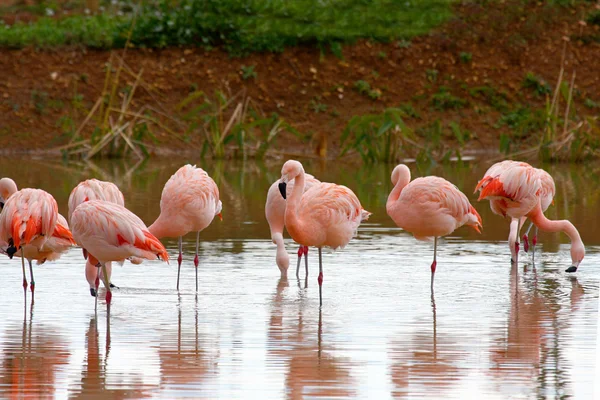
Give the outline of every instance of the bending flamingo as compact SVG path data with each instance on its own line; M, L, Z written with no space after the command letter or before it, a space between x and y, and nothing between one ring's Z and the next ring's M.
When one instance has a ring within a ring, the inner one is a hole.
M511 262L515 263L518 259L519 245L518 239L522 228L527 218L522 216L520 219L515 218L511 218L509 235L508 239L509 249L511 253ZM543 170L539 169L541 178L543 176L542 184L542 188L540 193L543 212L547 209L552 202L554 196L555 190L554 182L551 176ZM484 179L480 180L481 185L485 185L486 178L498 176L506 170L516 166L531 167L530 165L524 162L507 160L497 163L491 166L484 175ZM504 216L501 204L502 200L492 199L490 202L490 207L495 214ZM526 253L528 250L529 245L527 235L531 229L532 223L523 238ZM533 242L537 244L537 232ZM478 185L475 191L480 190L482 186Z
M285 218L286 202L282 197L279 191L279 186L280 180L278 180L271 185L268 191L265 209L265 215L270 228L272 241L277 245L276 262L280 270L282 278L287 276L287 271L289 267L289 256L285 248L283 237L283 232L285 224ZM296 273L297 278L299 275L299 271L302 255L305 255L305 260L306 276L308 276L308 246L301 246L298 250L298 259ZM305 184L304 193L316 184L321 183L310 174L305 174ZM291 180L287 186L286 195L291 195L294 184Z
M130 257L135 257L152 260L158 258L168 262L168 254L161 242L153 235L149 231L141 219L121 205L100 200L92 200L81 203L73 212L71 218L72 231L75 239L88 253L91 264L99 264L103 271L105 282L109 282L106 269L106 262L121 262ZM112 296L110 285L107 289L106 301L110 304Z
M188 164L180 168L166 183L161 196L160 206L161 212L158 218L149 228L150 232L158 238L167 237L179 237L179 246L177 287L179 291L180 270L182 261L182 237L190 232L197 232L196 241L196 251L194 261L196 272L196 292L198 288L198 252L200 231L208 227L216 215L221 218L222 203L219 199L219 190L213 179L202 169Z
M411 174L409 168L403 163L394 168L391 177L394 187L389 196L386 205L387 213L398 226L406 231L411 232L417 240L429 240L434 239L434 255L431 267L431 285L432 291L437 263L436 259L437 245L438 238L450 234L463 225L469 225L479 233L482 226L482 221L480 216L464 194L454 185L443 178L432 176L417 178L411 182Z
M28 284L26 279L24 258L41 253L48 241L55 233L58 217L58 208L55 199L48 193L39 189L23 189L9 196L0 215L0 241L9 244L6 253L11 257L20 250L23 274L23 288L26 290ZM31 289L34 292L35 284L32 266L30 261ZM63 230L59 227L59 231L67 237L71 236L68 229Z
M485 176L478 184L475 190L480 190L479 200L488 198L501 215L520 219L527 216L540 230L551 232L564 231L571 240L571 254L572 264L565 272L575 272L585 256L585 249L579 233L572 223L567 220L553 221L547 219L544 215L542 209L542 175L541 170L532 167L524 163L518 163L493 176ZM518 254L518 243L516 249Z
M124 206L124 197L122 193L114 183L93 179L89 179L79 183L71 192L68 201L68 215L70 220L73 213L77 206L86 201L93 200L102 200ZM84 250L84 258L86 258L85 275L90 288L90 294L95 297L97 294L101 275L100 268L91 262ZM103 281L105 288L109 286L112 288L117 287L111 283L112 267L112 263L107 261L106 266L108 281ZM138 263L142 261L136 259L131 262Z
M320 305L322 305L322 284L323 280L322 257L322 247L344 248L356 233L361 221L367 219L370 213L363 210L359 200L353 192L347 187L330 183L324 183L316 184L304 193L306 177L302 164L294 160L290 160L283 165L281 181L278 185L282 197L287 200L285 215L285 225L292 239L301 245L318 247L319 253L319 274L318 278ZM289 197L287 195L287 184L293 180L294 186Z

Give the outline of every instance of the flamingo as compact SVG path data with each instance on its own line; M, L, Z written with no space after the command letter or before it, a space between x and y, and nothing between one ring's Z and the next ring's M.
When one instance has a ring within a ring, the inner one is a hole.
M72 231L75 239L88 253L88 258L92 264L99 264L103 271L105 282L110 282L107 275L106 263L113 261L121 262L130 257L135 257L152 260L158 258L168 262L168 254L161 242L150 232L141 219L121 205L101 200L91 200L82 203L72 212L71 219ZM109 284L107 288L106 300L109 305L112 298L112 292Z
M362 221L367 219L371 213L363 209L357 196L347 187L330 183L315 184L305 192L306 176L302 164L294 160L288 160L282 167L281 180L278 186L282 197L287 200L285 215L285 225L291 237L300 245L317 247L319 252L319 274L318 278L320 303L322 307L322 284L323 280L322 257L322 247L329 247L333 249L345 247L356 234L358 227ZM287 184L294 180L294 186L289 197L287 195Z
M289 257L284 244L283 236L286 202L281 196L279 189L280 180L278 180L269 187L265 208L265 215L270 228L272 242L277 245L276 262L282 277L287 276L287 271L289 267ZM298 251L298 259L296 273L296 277L299 277L299 271L302 255L305 255L305 264L306 274L308 277L308 247L301 245ZM304 193L316 184L320 184L320 181L316 179L310 174L305 174L305 184ZM287 185L286 196L291 195L294 183L292 181Z
M73 213L77 206L86 201L93 200L103 200L124 206L124 197L122 193L114 183L92 179L88 179L78 184L71 192L68 201L68 215L70 220ZM99 268L91 262L84 250L84 257L86 258L85 275L90 287L90 294L96 298L101 274ZM103 282L105 287L109 286L112 288L117 287L111 282L112 268L112 262L106 262L106 266L108 281ZM137 265L141 260L135 259L131 261Z
M434 240L434 255L431 267L431 289L433 290L434 277L437 264L436 258L438 237L449 235L457 229L464 225L470 226L480 234L483 220L464 194L454 185L445 179L434 176L423 177L415 179L411 182L411 174L409 168L402 163L394 168L391 176L391 180L394 187L388 197L386 208L388 214L397 225L404 230L412 233L417 240Z
M50 194L40 189L32 189L26 188L11 194L6 201L0 216L0 241L9 244L6 253L11 259L19 250L22 262L23 280L23 287L26 291L28 283L26 278L24 258L27 257L29 262L31 281L30 291L34 292L35 284L31 259L38 259L43 252L47 258L53 251L48 248L54 243L47 244L51 237L61 241L66 240L72 242L73 239L69 230L60 224L57 229L58 209L56 201ZM57 236L53 235L57 232Z
M508 240L509 247L511 254L511 262L515 264L518 260L519 245L518 241L519 233L527 218L522 216L520 219L515 218L511 218L509 235ZM555 188L554 181L550 175L542 169L538 169L540 175L542 186L540 196L543 212L547 209L552 202L555 192ZM506 160L493 165L485 172L483 181L488 177L499 176L502 172L515 166L532 167L528 163ZM504 216L500 202L502 201L497 199L495 200L490 200L490 207L495 214ZM524 249L527 253L529 245L528 235L534 223L531 223L526 233L523 237L524 245ZM535 245L537 242L537 227L536 233L533 239L533 250L535 253ZM475 191L480 190L480 186L478 186Z
M161 213L154 223L149 227L149 231L158 238L167 237L179 237L179 246L177 287L179 291L180 270L182 261L182 237L190 232L197 232L196 239L196 249L194 263L196 270L196 292L198 288L198 252L200 231L208 227L216 215L221 219L222 203L219 199L219 190L213 179L202 169L188 164L180 168L166 183L161 196L160 207Z
M542 210L542 185L543 175L540 170L523 163L518 163L492 176L486 176L476 185L476 191L480 190L479 200L488 199L495 204L491 207L496 209L499 214L519 219L527 217L541 230L551 232L565 232L571 240L571 254L572 264L565 272L576 272L585 255L585 248L578 231L570 221L566 220L553 221L546 218ZM518 254L518 244L516 250Z

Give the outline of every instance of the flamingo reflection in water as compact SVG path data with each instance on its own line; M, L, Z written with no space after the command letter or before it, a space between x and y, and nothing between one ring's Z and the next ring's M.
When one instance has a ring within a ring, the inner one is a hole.
M195 296L195 319L193 332L185 328L189 325L189 321L182 323L182 311L181 296L179 296L179 300L177 316L177 340L170 337L162 339L159 351L161 377L160 379L161 387L168 385L177 389L178 384L182 386L180 389L189 390L194 387L189 385L196 383L200 384L206 376L217 374L218 354L212 357L210 353L202 347L205 343L199 331L198 300L198 295ZM213 348L216 346L206 346Z
M31 305L29 322L27 318L27 310L25 305L25 313L22 325L8 328L4 335L2 345L3 351L0 357L0 398L8 398L15 399L28 398L45 399L56 398L55 388L59 386L56 381L59 371L68 364L70 354L66 340L57 331L55 327L38 325L33 322L33 313L34 305L32 301Z
M531 386L531 381L539 382L539 387L530 389L539 394L561 390L568 396L569 390L565 372L570 367L562 354L560 340L561 332L567 328L568 320L559 321L558 316L562 300L556 290L560 284L551 278L539 279L535 267L520 276L517 266L512 265L510 276L510 307L506 323L492 331L503 333L493 340L490 350L490 359L491 363L490 374L496 378L497 390L512 393L516 390L527 391ZM571 312L576 311L579 302L583 296L583 288L578 282L576 276L569 276L571 283L571 292L569 298L569 305Z
M454 339L446 333L438 335L435 297L432 289L431 296L432 318L432 327L428 334L425 327L410 337L408 344L404 335L399 335L398 339L392 340L389 353L390 359L390 374L394 388L392 393L394 398L404 397L412 393L425 393L430 392L435 393L437 397L442 398L441 393L451 388L467 372L458 365L464 355L464 351L458 348L456 344L460 342L459 338ZM427 385L427 390L415 390L414 385Z
M108 382L108 367L107 369L111 346L110 317L110 312L106 313L106 327L104 349L103 353L101 349L101 343L98 326L98 319L96 315L90 318L89 324L86 334L86 349L87 351L82 370L81 377L80 386L72 392L70 399L88 399L92 398L105 399L138 399L151 397L151 392L152 386L143 384L142 377L133 378L136 384L127 386L121 385L113 385L113 388Z
M278 365L285 362L286 370L285 386L287 399L301 399L305 397L324 398L347 398L355 395L353 387L354 381L350 373L351 365L350 359L334 356L335 348L323 342L323 327L326 326L323 318L322 311L319 311L318 320L315 322L315 312L311 309L305 314L309 299L303 299L299 302L294 299L290 299L288 294L289 282L286 277L281 277L278 282L275 292L270 303L270 313L267 344L268 348L268 358ZM298 316L290 318L294 314Z

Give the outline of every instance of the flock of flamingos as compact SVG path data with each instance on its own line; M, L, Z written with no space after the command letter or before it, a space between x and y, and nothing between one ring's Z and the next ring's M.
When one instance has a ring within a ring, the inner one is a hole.
M25 269L25 258L29 262L31 292L35 288L32 260L42 263L48 260L55 260L75 244L81 246L86 262L85 274L92 294L96 299L101 278L107 290L106 301L109 305L112 297L111 263L127 259L136 264L157 258L168 262L170 256L159 239L163 237L179 237L177 290L182 260L182 236L196 231L196 291L198 287L198 253L199 235L221 212L222 206L217 185L203 169L185 164L166 183L161 196L159 218L149 227L125 207L123 195L113 183L91 179L80 183L71 192L68 203L68 221L58 213L57 201L48 193L39 189L18 189L14 181L8 177L0 179L0 247L7 256L21 258L24 290L28 287ZM282 166L281 179L272 184L268 192L265 209L273 242L277 245L276 262L282 274L287 274L290 259L284 245L283 232L284 226L294 241L299 244L297 274L304 254L308 274L307 254L309 245L319 249L319 294L321 306L323 274L321 251L323 247L342 248L350 242L361 222L367 219L371 213L363 209L357 196L348 187L319 181L305 172L300 161L289 160ZM556 221L548 220L543 213L553 201L555 186L552 177L545 171L523 162L503 161L490 167L474 190L480 192L479 200L489 199L492 212L511 219L509 245L513 262L518 263L520 229L528 218L537 228L532 242L535 248L538 229L551 232L564 231L571 239L571 265L565 272L575 272L586 254L578 230L567 220ZM434 253L431 268L431 284L432 290L436 268L437 240L466 224L479 232L482 227L481 217L463 193L449 181L433 175L412 180L409 168L402 164L395 167L391 177L394 187L389 195L386 206L388 214L398 226L420 240L434 240ZM525 233L522 240L528 252L528 239Z

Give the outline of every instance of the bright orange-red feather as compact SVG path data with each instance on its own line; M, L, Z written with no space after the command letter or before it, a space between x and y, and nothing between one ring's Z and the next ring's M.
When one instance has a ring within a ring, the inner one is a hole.
M493 178L488 181L486 186L481 190L478 200L479 201L486 198L490 196L512 198L504 191L503 184L498 178Z

